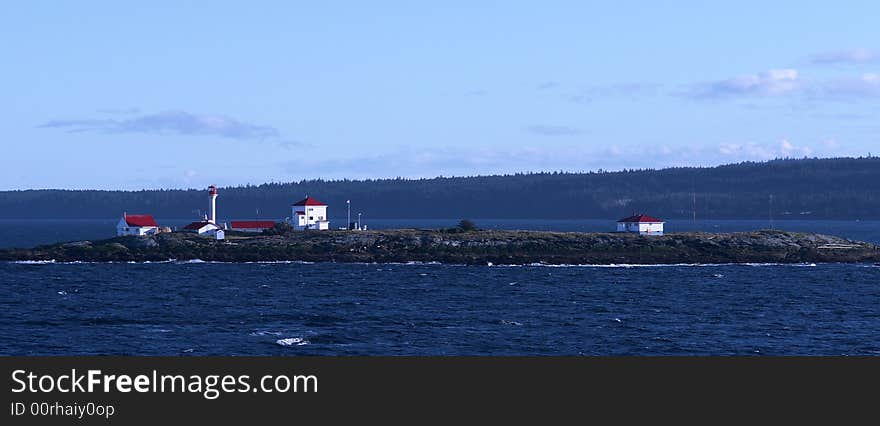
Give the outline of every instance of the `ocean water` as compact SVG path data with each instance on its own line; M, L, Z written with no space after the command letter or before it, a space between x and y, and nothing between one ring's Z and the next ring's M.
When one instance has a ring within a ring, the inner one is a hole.
M34 264L0 263L0 355L76 355L107 354L142 355L880 355L880 268L872 265L749 265L573 267L464 266L431 264L312 264L290 263L258 264L186 263L120 264Z
M880 355L880 267L867 264L770 265L568 266L473 266L432 264L178 263L6 263L0 264L0 355L74 355L97 354L152 355ZM0 246L27 246L54 241L110 237L115 221L0 221ZM878 222L832 221L788 221L775 223L776 228L827 233L880 243ZM476 221L484 228L572 230L605 230L610 221ZM697 223L703 230L734 231L767 228L765 221L720 221ZM372 227L443 227L457 222L424 221L370 222ZM672 222L669 229L684 230L689 222Z

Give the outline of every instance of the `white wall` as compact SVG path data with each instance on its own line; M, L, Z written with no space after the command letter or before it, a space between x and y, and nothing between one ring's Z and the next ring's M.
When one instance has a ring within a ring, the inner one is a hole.
M639 223L639 228L638 230L640 234L649 235L663 235L664 225L663 223Z
M295 229L319 229L324 230L329 229L329 219L327 216L327 206L292 206L292 221ZM303 215L297 215L295 211L302 211L306 213Z
M218 226L210 223L203 226L197 230L198 235L203 235L208 234L213 235L214 231L218 230L221 228Z
M158 233L158 227L141 227L117 226L117 236L135 236L154 235Z
M617 230L620 232L629 232L638 233L646 235L663 235L664 231L664 223L653 223L631 222L617 223Z

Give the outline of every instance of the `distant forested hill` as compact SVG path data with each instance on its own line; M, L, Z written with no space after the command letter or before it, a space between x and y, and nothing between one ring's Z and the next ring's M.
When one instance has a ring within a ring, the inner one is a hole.
M308 194L329 204L331 218L344 218L345 200L351 198L354 212L360 211L372 218L617 218L639 211L666 218L690 218L695 194L697 216L704 219L767 218L771 211L775 218L880 219L880 157L857 158L777 160L759 163L750 162L714 167L579 173L537 173L496 176L444 177L425 179L339 180L335 181L313 180L282 184L221 188L217 207L221 219L255 217L282 218L290 215L289 205ZM26 190L0 192L0 218L115 218L123 212L149 213L162 218L191 218L207 206L205 190L106 191Z

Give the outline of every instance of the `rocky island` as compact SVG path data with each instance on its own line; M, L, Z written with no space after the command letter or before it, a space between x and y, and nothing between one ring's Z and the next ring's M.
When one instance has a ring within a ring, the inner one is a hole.
M189 233L175 232L143 237L117 237L104 240L61 243L26 249L0 249L0 261L135 261L200 260L230 262L287 261L329 262L435 262L455 264L668 264L691 263L763 263L880 262L880 247L873 244L825 235L771 230L735 233L670 233L663 236L644 236L626 233L601 233L477 230L420 230L412 229L357 231L342 230L285 232L272 229L262 234L228 233L225 241L218 241Z

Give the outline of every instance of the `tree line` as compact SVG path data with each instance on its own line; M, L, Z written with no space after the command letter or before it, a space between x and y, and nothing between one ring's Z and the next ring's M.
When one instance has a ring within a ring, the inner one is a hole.
M542 219L617 218L640 212L669 219L690 218L696 213L698 219L810 218L815 219L880 219L880 157L821 159L781 159L763 162L748 162L712 167L685 167L576 173L557 172L523 173L506 175L428 178L424 179L312 180L221 188L217 206L221 218L247 218L279 219L290 216L290 204L309 195L329 204L330 217L338 219L346 216L346 200L351 200L353 213L362 212L372 218L519 218ZM152 214L162 218L195 218L207 208L205 189L121 191L51 189L51 190L0 191L0 218L115 218L124 212Z

